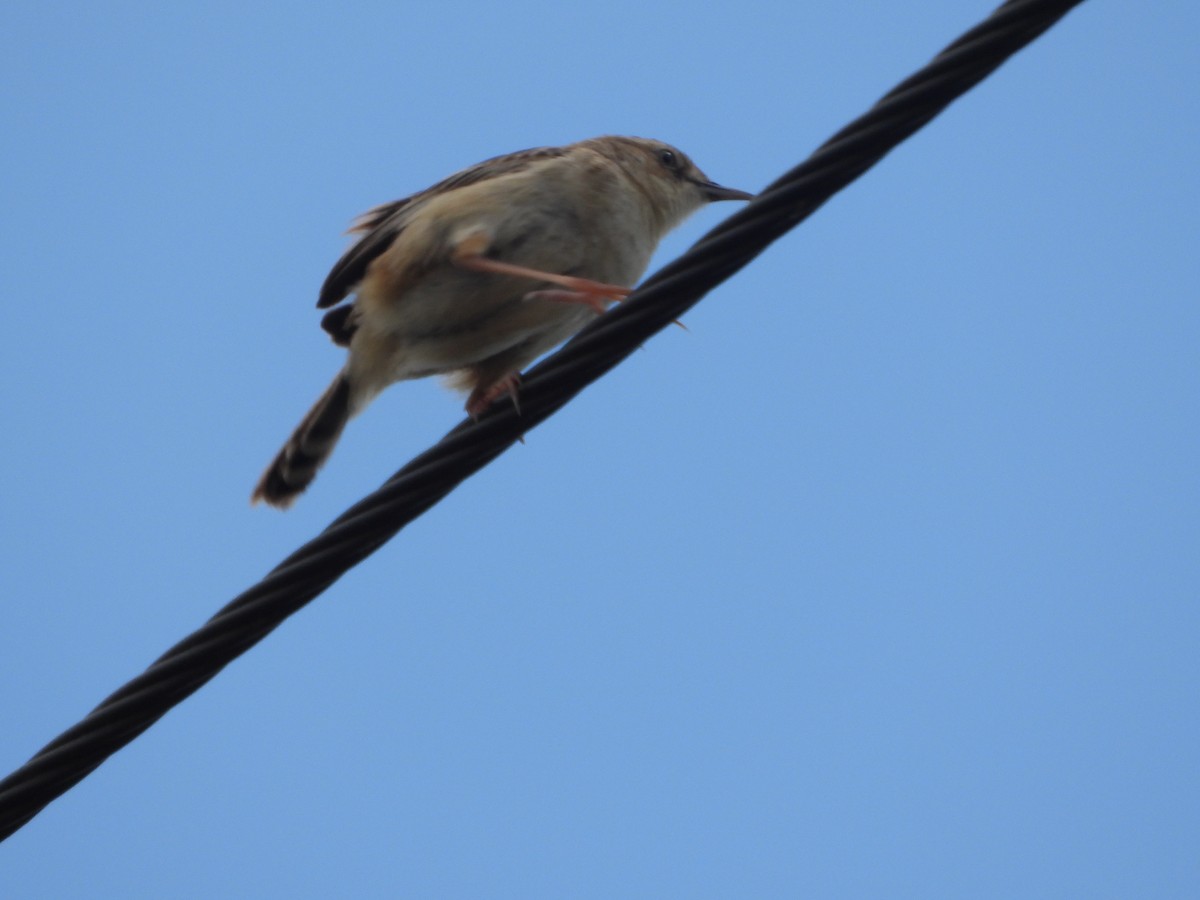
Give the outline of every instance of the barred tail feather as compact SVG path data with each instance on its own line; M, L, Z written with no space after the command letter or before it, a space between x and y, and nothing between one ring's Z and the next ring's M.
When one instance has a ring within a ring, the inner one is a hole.
M351 384L344 372L339 374L321 397L307 414L261 477L251 496L251 503L263 502L281 509L287 508L307 488L331 453L341 433L353 413Z

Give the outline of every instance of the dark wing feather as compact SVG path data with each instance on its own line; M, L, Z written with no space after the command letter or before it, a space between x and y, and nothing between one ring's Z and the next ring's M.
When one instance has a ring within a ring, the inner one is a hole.
M379 225L392 215L409 204L413 198L409 197L374 207L354 220L347 233L366 233Z
M388 248L403 228L403 215L410 201L396 203L397 210L385 219L379 222L344 254L333 267L322 285L317 304L318 308L332 307L342 301L362 281L371 262Z
M357 324L350 320L356 308L354 303L348 303L336 307L325 314L321 321L321 327L328 333L335 344L339 346L349 347L354 334L357 329Z
M385 251L402 231L409 218L423 203L433 196L528 168L533 162L564 156L568 151L567 147L541 147L498 156L465 169L410 197L376 207L359 218L351 228L352 232L364 232L363 237L349 249L333 267L322 286L317 304L318 308L334 306L350 294L363 279L371 262Z

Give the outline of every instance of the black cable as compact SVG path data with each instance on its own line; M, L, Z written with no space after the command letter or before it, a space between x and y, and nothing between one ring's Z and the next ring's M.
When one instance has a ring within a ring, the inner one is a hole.
M460 484L699 301L707 293L741 268L1015 53L1083 0L1010 0L817 150L809 159L773 183L745 208L718 226L681 257L647 280L626 303L595 321L555 354L537 366L524 378L519 415L509 404L496 404L477 422L465 421L348 511L193 633L0 783L0 837L2 841L221 670Z

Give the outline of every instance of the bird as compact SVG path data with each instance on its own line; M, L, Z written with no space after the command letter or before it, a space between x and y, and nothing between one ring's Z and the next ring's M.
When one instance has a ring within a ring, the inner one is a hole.
M335 264L320 289L317 308L328 309L320 324L336 344L349 350L345 364L266 469L252 493L251 501L287 509L307 488L329 456L348 421L391 383L433 375L445 376L450 386L468 392L465 411L477 419L501 396L518 403L520 370L630 294L665 234L707 202L752 199L752 194L713 183L681 150L659 140L606 135L566 145L534 148L487 159L408 197L375 207L354 221L349 233L361 235Z

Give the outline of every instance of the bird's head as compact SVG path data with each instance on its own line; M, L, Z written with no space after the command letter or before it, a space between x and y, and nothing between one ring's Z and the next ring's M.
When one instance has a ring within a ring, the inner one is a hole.
M645 195L651 206L661 219L661 230L665 233L699 208L711 202L725 200L751 200L754 195L741 190L725 187L710 180L683 151L661 141L643 138L610 136L587 141L606 156L616 161Z

